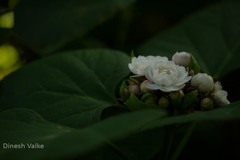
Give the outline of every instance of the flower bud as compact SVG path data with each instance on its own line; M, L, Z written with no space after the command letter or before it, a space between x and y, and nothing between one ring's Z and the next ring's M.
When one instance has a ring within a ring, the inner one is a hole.
M156 105L158 101L158 98L155 96L151 94L144 94L142 98L141 99L144 103L149 104L151 104Z
M205 73L200 73L196 74L196 75L192 77L191 81L191 85L194 87L195 87L201 92L206 92L206 93L211 91L213 89L214 85L214 83L213 78Z
M208 98L203 98L200 103L200 105L201 109L206 110L210 110L214 108L214 105L212 99L211 99L207 97Z
M146 86L153 83L149 82L151 81L146 80L142 82L140 86L141 91L144 93L150 93L153 91L149 89L146 87Z
M223 90L218 90L212 93L213 99L217 105L222 106L229 104L230 104L229 100L227 98L228 94L227 91Z
M175 64L182 66L188 66L189 62L190 64L191 59L191 55L189 53L185 52L177 52L173 55L172 59Z
M170 98L170 99L174 101L179 99L180 98L181 100L184 95L183 91L181 89L180 91L174 92L170 92L169 96Z
M170 92L169 96L171 101L171 104L175 107L180 107L182 102L183 96L184 98L184 92L183 94L182 90L175 92Z
M219 91L217 90L222 90L222 86L220 82L216 81L218 82L215 82L214 87L214 92Z
M194 76L194 70L190 70L189 72L189 76Z
M126 81L123 81L120 87L119 94L122 101L126 101L129 97L130 95L128 90L128 86L126 85Z
M165 108L169 107L170 103L169 104L169 99L167 97L163 97L159 99L158 104L159 106Z
M131 93L135 95L141 94L140 93L140 89L138 85L134 84L133 85L129 85L128 87L128 91L131 95Z

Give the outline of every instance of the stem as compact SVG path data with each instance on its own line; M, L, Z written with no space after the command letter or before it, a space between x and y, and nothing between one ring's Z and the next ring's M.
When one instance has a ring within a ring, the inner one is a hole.
M184 136L176 149L170 159L171 160L177 160L183 150L189 139L196 125L195 121L194 123L193 121L190 125L190 126L186 132Z

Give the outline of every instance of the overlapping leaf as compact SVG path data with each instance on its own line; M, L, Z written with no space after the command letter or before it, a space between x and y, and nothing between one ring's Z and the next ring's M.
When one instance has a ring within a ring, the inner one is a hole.
M82 51L68 52L64 54L53 56L33 63L26 66L1 82L0 99L1 102L0 107L1 110L11 107L12 108L29 108L34 110L48 120L70 126L81 127L95 122L100 119L102 111L107 108L116 105L117 101L115 98L115 90L118 84L129 72L126 63L130 60L124 53L108 50L88 50Z
M178 124L195 121L224 120L230 120L239 119L240 115L240 101L223 108L207 112L199 112L188 115L180 116L169 118L164 118L165 113L160 110L144 110L136 112L133 112L118 116L113 117L83 129L74 130L63 126L55 125L44 120L37 114L29 110L23 109L12 109L7 111L3 111L0 115L1 131L0 142L22 143L26 143L30 141L40 143L45 145L44 150L30 151L32 150L16 150L2 149L0 153L0 157L6 157L12 159L18 157L29 159L40 159L46 157L61 157L82 154L92 150L110 141L120 139L138 132L173 124Z
M42 54L46 54L56 50L70 42L84 35L96 26L100 24L107 19L111 17L115 13L120 10L125 8L136 0L110 0L112 1L104 0L99 1L97 0L73 0L67 1L63 0L53 1L44 0L40 1L21 0L15 9L16 21L15 31L20 37L26 45L28 45L33 49L40 52Z
M188 18L184 20L181 24L170 30L165 32L158 35L154 38L150 40L140 48L138 53L143 55L150 54L155 55L159 55L171 57L175 52L180 51L186 51L192 53L195 57L203 70L208 73L215 76L222 76L235 69L240 68L240 64L238 61L240 58L240 18L239 20L240 12L239 7L240 3L236 1L235 2L229 1L227 2L223 2L217 5L215 5L202 11L196 13L192 15Z

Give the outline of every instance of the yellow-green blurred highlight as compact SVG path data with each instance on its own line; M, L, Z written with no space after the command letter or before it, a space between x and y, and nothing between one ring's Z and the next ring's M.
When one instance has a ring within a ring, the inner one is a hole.
M0 27L3 28L13 28L14 26L14 12L10 11L12 12L3 13L5 14L0 15Z
M8 3L8 5L10 9L14 9L16 5L21 1L19 0L9 0Z
M21 65L19 54L18 50L13 46L9 44L5 44L1 46L0 47L0 80L1 80L7 75L19 68Z

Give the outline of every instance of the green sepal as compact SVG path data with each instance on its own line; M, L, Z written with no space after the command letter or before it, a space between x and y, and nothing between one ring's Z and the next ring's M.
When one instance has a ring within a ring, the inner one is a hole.
M141 98L141 99L145 104L149 104L156 105L158 102L158 98L155 96L151 94L147 93L148 94L144 94Z
M130 56L131 58L136 57L133 50L132 49Z
M160 107L167 108L170 106L169 98L165 96L164 96L159 99L158 104Z
M169 95L170 98L170 102L173 107L177 109L181 108L183 96L184 96L183 93L179 92L181 91L177 91L175 92L170 92Z
M128 80L124 80L121 84L120 86L119 93L121 100L124 102L128 99L130 95L129 94L127 90L127 86L126 81Z
M188 108L194 107L192 106L198 102L198 90L194 90L190 92L184 96L182 103L182 108L185 110L190 109Z
M133 94L131 94L129 98L126 102L125 104L130 110L134 111L138 110L147 109L159 108L159 106L151 104L149 104L145 103L140 100Z
M194 56L191 54L190 58L191 56L191 60L189 66L190 71L193 71L194 73L194 75L200 72L200 67Z

